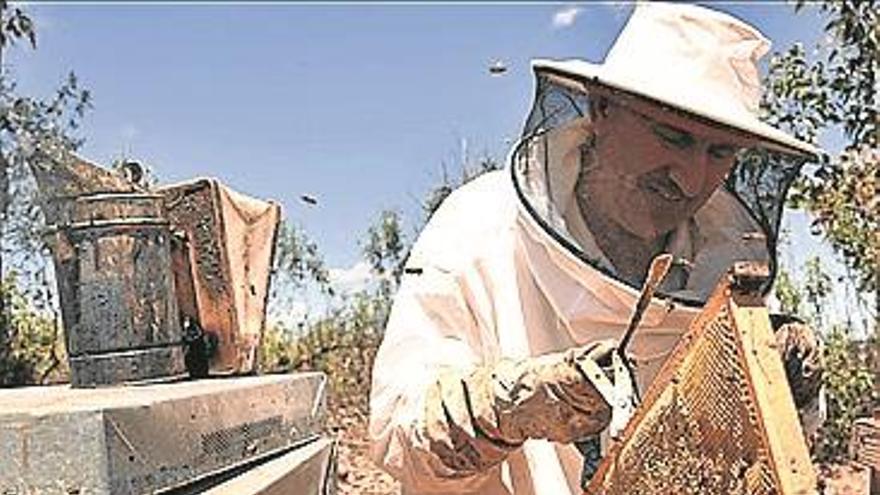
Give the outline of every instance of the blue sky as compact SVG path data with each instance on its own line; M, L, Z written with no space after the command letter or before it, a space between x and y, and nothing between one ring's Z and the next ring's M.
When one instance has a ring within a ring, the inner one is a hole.
M286 216L317 241L330 266L345 269L358 262L357 241L382 209L396 208L405 216L409 236L420 218L419 200L441 177L443 163L451 174L458 173L463 155L473 160L486 154L503 161L508 147L505 140L516 137L531 101L532 87L529 59L579 57L600 62L628 16L632 4L595 2L583 4L303 4L35 3L27 6L38 26L39 50L15 49L6 60L23 92L47 95L71 69L94 95L94 108L85 118L83 156L106 165L124 153L150 165L163 183L199 176L216 176L237 190L282 202ZM810 48L821 34L822 20L814 7L795 15L791 6L778 2L711 2L714 7L731 13L758 27L781 50L800 39ZM510 68L502 77L490 77L487 68L497 58ZM306 206L297 198L305 193L318 197L318 207Z

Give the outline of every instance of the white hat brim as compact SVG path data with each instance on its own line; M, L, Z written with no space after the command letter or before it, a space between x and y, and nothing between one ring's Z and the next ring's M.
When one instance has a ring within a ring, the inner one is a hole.
M814 146L763 122L754 116L735 116L713 112L711 108L694 105L689 105L687 101L674 101L652 92L650 88L635 87L628 81L616 81L613 75L604 70L602 64L595 64L580 60L563 60L537 59L532 61L532 67L535 72L544 71L555 72L575 77L589 83L597 84L645 98L713 122L745 132L795 153L810 155L814 157L819 156L819 150Z

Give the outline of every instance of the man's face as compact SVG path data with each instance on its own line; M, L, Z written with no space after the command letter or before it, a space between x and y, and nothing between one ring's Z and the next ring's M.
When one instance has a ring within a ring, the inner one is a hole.
M692 216L721 183L734 164L737 151L751 144L747 139L720 128L713 127L647 103L628 103L624 105L613 103L595 117L596 164L583 179L589 210L586 214L599 214L642 239L651 240L672 230L682 221Z

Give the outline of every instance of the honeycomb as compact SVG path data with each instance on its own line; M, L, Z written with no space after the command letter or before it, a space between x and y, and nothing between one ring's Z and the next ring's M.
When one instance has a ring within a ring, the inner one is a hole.
M760 298L746 290L736 290L734 277L730 274L719 286L703 312L690 327L648 391L642 404L619 440L613 441L595 476L587 487L587 494L746 494L750 495L815 493L815 478L779 357L775 350L766 312Z

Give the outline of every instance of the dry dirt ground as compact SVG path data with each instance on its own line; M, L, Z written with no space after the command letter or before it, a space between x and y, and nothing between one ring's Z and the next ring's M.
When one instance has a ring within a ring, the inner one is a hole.
M341 411L328 419L328 425L339 441L338 448L338 483L337 487L339 495L400 495L400 487L392 478L377 467L368 457L367 422L366 414L356 410ZM868 470L854 465L816 466L822 487L821 495L868 495Z
M400 495L399 484L389 475L377 467L370 459L368 453L367 416L364 412L354 409L340 411L328 418L328 425L335 434L338 440L338 477L337 491L338 495Z

